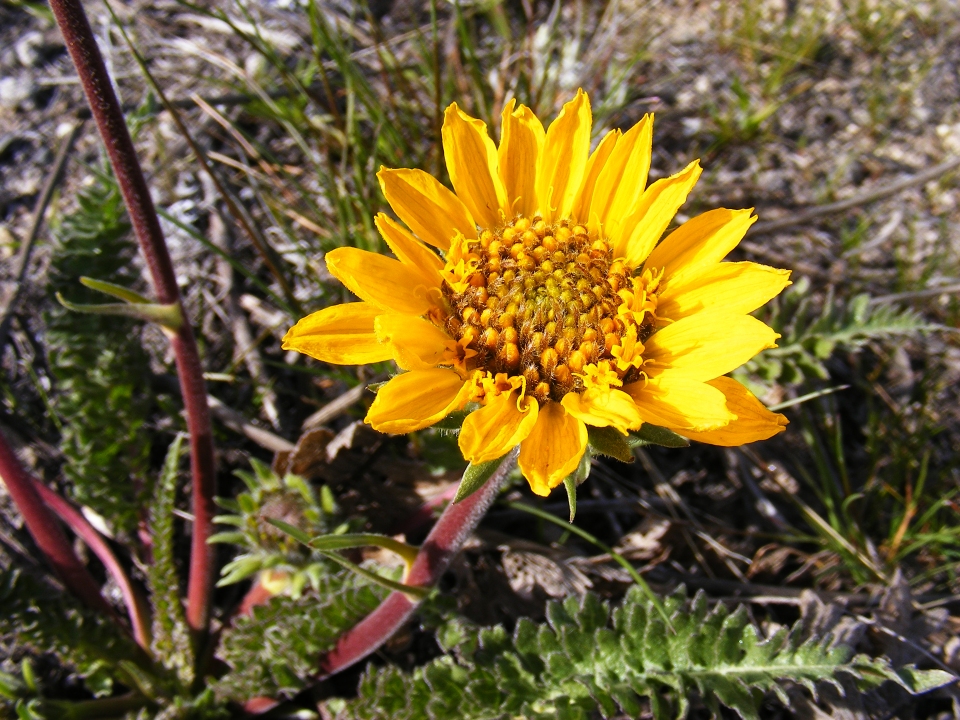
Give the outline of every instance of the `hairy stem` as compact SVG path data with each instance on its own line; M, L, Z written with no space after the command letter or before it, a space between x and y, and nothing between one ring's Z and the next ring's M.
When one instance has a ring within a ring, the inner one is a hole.
M406 585L430 587L436 584L466 540L479 523L499 492L501 486L515 465L518 453L515 448L504 460L485 485L459 503L448 505L422 545L406 579ZM325 677L335 674L379 648L407 620L419 603L403 592L392 592L377 609L340 638L336 647L324 658L321 668Z
M142 252L150 271L158 301L165 304L182 304L172 264L155 209L119 104L87 18L79 0L51 0L51 7L81 81L87 100L108 153ZM211 424L201 363L192 327L186 321L171 338L187 419L191 450L192 496L194 520L187 597L187 621L197 635L205 635L208 626L214 575L214 549L206 542L212 531L215 488L215 464Z
M138 593L127 574L105 539L72 504L42 483L39 479L32 477L31 481L41 499L97 556L118 585L128 612L134 638L143 649L149 651L150 637L148 611L143 597Z
M88 606L103 613L112 618L116 618L113 609L102 596L98 585L74 552L71 544L62 530L60 523L39 495L30 476L22 466L4 436L0 433L0 475L23 518L27 529L51 566L69 590Z

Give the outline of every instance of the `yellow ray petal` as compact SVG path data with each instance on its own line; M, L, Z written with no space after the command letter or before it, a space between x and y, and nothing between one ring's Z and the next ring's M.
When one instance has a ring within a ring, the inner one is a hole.
M381 167L377 175L383 193L389 204L404 223L424 241L444 251L448 249L452 238L459 232L469 239L476 238L476 224L468 209L460 199L432 176L418 169L389 169Z
M643 369L653 376L670 369L696 380L707 381L728 373L746 362L765 348L775 347L775 340L780 336L759 320L749 315L736 315L720 310L708 310L689 316L658 330L645 342L644 357L649 360Z
M590 216L596 215L606 236L611 238L619 236L619 228L636 208L645 188L651 160L652 144L653 116L647 113L643 118L621 137L598 179L590 210Z
M402 434L428 427L453 412L462 408L467 401L470 390L470 383L463 380L457 373L446 369L435 368L426 370L406 372L394 377L380 389L364 421L380 432Z
M471 117L461 111L455 102L446 109L441 133L447 169L453 186L458 196L468 208L474 219L481 227L494 228L501 225L505 216L511 215L507 202L505 189L498 172L497 150L487 131L486 123Z
M559 403L548 401L540 410L535 425L529 436L522 442L519 458L519 465L533 492L541 496L549 495L550 490L562 483L565 477L575 470L586 448L587 442L587 431L584 423L567 412Z
M675 430L709 430L726 425L735 419L736 415L729 410L723 393L709 384L672 372L666 372L645 382L641 381L624 387L624 391L633 398L645 422Z
M517 391L501 393L489 400L485 406L469 414L463 423L458 442L465 459L475 464L485 462L501 457L529 436L536 422L538 414L538 403L532 398L520 398Z
M430 287L439 287L441 283L440 271L443 267L443 260L399 224L383 213L379 213L375 218L375 223L381 235L399 260L407 266L416 269L424 278L425 283Z
M778 269L750 262L720 263L692 280L679 286L672 280L666 283L658 298L657 317L677 320L705 309L718 308L736 314L745 314L753 311L777 295L789 284L790 271Z
M752 214L752 209L737 210L715 209L694 217L672 232L651 252L645 264L647 268L664 269L664 282L684 283L708 270L721 261L740 241L756 219Z
M593 152L589 156L581 186L577 194L571 213L573 219L585 223L591 223L590 209L593 196L594 197L597 181L621 135L619 128L610 131L606 134ZM599 220L595 227L591 226L592 231L596 231L599 226Z
M670 177L659 180L646 189L633 211L622 222L615 234L609 235L614 245L614 257L622 257L629 268L636 268L646 259L678 210L683 205L701 173L699 160L695 160L682 171Z
M414 315L421 315L427 312L432 305L426 298L427 287L420 273L397 260L356 248L342 247L329 252L325 257L328 270L352 292L362 299L387 310Z
M558 219L569 216L576 194L581 185L589 153L592 117L588 96L580 89L574 99L565 104L561 112L547 130L537 175L536 188L542 218L548 225Z
M737 419L726 426L706 432L696 432L681 430L680 433L693 440L710 444L731 447L767 439L784 430L789 421L783 415L774 413L768 410L740 383L728 377L720 377L708 383L723 392L726 397L727 407L737 415Z
M376 338L393 350L393 358L403 370L425 370L436 366L444 360L452 361L457 342L429 321L408 315L392 314L381 314L375 321Z
M619 390L591 388L581 394L569 393L563 397L561 403L567 412L590 426L601 427L611 426L624 434L641 426L643 419L633 399L626 393Z
M298 321L284 336L281 347L286 350L296 350L322 361L337 364L364 364L382 361L392 358L391 348L378 342L375 332L375 318L383 312L380 308L363 302L336 305L311 314Z
M545 138L545 133L541 122L528 107L521 105L515 110L516 99L511 99L504 108L502 115L501 139L498 151L498 171L506 192L509 218L518 214L533 218L539 209L536 188L537 169Z

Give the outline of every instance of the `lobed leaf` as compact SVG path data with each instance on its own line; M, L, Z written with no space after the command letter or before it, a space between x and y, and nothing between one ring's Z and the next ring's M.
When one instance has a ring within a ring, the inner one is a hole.
M819 682L836 682L839 675L850 675L861 689L868 689L890 679L916 693L952 681L948 673L904 668L895 670L884 660L850 656L849 648L832 645L832 637L810 638L801 644L797 632L780 631L763 640L742 606L731 614L721 603L710 608L702 592L688 603L682 590L663 600L674 628L671 633L650 599L634 586L621 605L612 610L592 594L548 604L543 625L521 618L511 635L502 628L477 628L462 622L445 635L445 655L408 674L395 669L367 670L360 683L358 698L329 705L339 719L393 717L479 720L509 717L542 718L638 717L647 709L656 718L685 716L694 693L717 712L724 705L745 719L757 718L765 693L773 691L786 703L783 682L801 683L814 691Z

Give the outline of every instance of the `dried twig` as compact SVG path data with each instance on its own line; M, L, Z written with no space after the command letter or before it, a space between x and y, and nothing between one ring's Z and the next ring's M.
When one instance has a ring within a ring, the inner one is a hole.
M18 303L32 251L48 205L68 159L72 148L85 123L81 120L73 124L63 139L56 156L52 170L48 175L35 206L28 233L22 244L21 250L18 258L13 290L9 300L0 315L0 357L6 343L11 322Z
M248 215L213 171L205 153L196 142L176 108L172 105L163 90L150 71L145 60L130 40L122 26L118 23L121 33L126 41L130 51L146 79L156 93L161 102L170 114L181 134L208 177L212 180L235 220L244 230L270 272L281 287L290 306L302 314L300 306L285 275L281 272L278 263L283 258L276 258L270 247L257 231ZM196 93L192 97L197 103L202 103L202 99ZM108 10L113 13L108 3Z
M919 290L896 293L872 297L870 301L871 304L880 304L932 297L938 297L945 294L951 294L960 293L960 283L953 283L947 285Z
M252 424L245 416L222 402L212 395L208 395L207 400L212 413L229 428L244 435L249 439L268 450L275 452L293 451L295 447L293 443L267 430Z
M713 549L731 572L741 580L745 579L742 572L733 562L733 558L749 563L749 560L738 555L724 546L718 541L707 533L696 519L688 506L666 479L656 466L649 454L642 448L636 448L634 452L654 482L657 494L668 502L668 510L675 520L677 519L676 508L681 509L694 529L694 533ZM680 526L681 531L691 550L706 574L713 576L713 572L694 541L687 527Z
M956 157L905 179L891 183L840 201L818 206L774 220L756 223L751 229L750 236L754 237L787 228L805 224L823 216L866 205L896 194L904 190L936 179L960 167L960 157Z
M222 257L215 259L218 275L224 288L223 297L228 324L234 339L234 365L243 361L260 394L264 413L274 429L279 429L279 413L277 407L277 398L263 364L257 343L254 339L247 317L242 311L239 302L239 293L234 282L234 270L231 264ZM216 204L216 194L211 177L204 177L203 182L205 198L210 207L208 234L210 241L226 253L230 253L230 238L226 225Z
M366 387L366 383L361 383L345 392L313 413L304 420L301 428L303 432L323 425L343 413L351 406L360 400Z

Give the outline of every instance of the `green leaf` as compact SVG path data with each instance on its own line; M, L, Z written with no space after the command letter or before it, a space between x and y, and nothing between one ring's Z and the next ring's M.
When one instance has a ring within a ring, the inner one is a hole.
M333 492L327 485L323 485L320 489L320 506L324 513L331 516L336 514L338 510Z
M503 461L503 457L475 465L471 463L467 467L463 475L452 503L458 503L471 495L483 486L496 471Z
M578 487L580 485L587 480L590 474L592 466L592 454L588 446L581 457L577 468L571 475Z
M126 317L156 323L173 332L178 331L183 323L183 318L178 304L137 304L79 304L68 301L58 292L56 298L60 304L69 310L76 312L103 315Z
M646 423L637 431L632 431L628 437L627 442L631 448L640 447L653 444L673 448L689 447L690 443L688 439L670 430L647 423Z
M225 587L242 581L250 577L265 567L264 558L262 557L249 555L241 555L225 565L221 570L221 579L217 582L216 587Z
M153 388L150 356L143 346L140 330L129 320L97 315L78 315L55 303L45 304L46 356L54 383L50 393L50 418L61 423L59 449L64 457L63 469L73 500L98 512L118 536L134 535L152 495L151 444L162 437L150 418L157 418L158 406L166 401ZM76 196L78 208L50 222L53 235L46 292L52 300L58 291L79 302L97 302L96 292L77 283L78 276L110 277L115 282L134 287L143 283L137 253L119 188L109 171L93 168L93 183L82 185Z
M152 304L149 299L138 293L123 286L108 282L84 276L80 276L79 280L84 286L122 300L128 303L145 304Z
M312 539L309 534L297 527L279 519L266 517L265 520L272 525L301 543L309 546Z
M222 640L217 650L217 656L230 670L213 684L218 697L241 702L256 696L282 697L295 694L309 685L317 672L317 658L332 648L342 633L352 627L378 605L387 594L386 590L372 585L345 570L321 578L315 590L309 590L296 599L285 596L274 597L264 604L255 607L250 615L236 618L233 625L224 630Z
M597 427L587 426L589 443L590 447L597 453L611 457L629 464L635 460L628 439L613 427Z
M858 656L851 661L849 648L831 645L831 636L813 637L799 644L802 623L797 623L787 643L783 632L763 641L742 607L730 614L721 603L710 609L702 592L688 605L682 590L663 600L673 619L671 632L656 610L654 599L635 586L614 611L592 594L546 605L547 622L538 626L529 619L519 619L511 636L501 627L479 628L467 623L456 623L442 635L445 655L406 674L395 668L378 670L370 666L360 682L357 698L339 702L344 717L370 719L389 717L454 717L472 720L506 717L544 718L635 717L643 710L639 698L648 698L654 717L685 716L692 696L699 694L705 705L717 713L723 704L745 719L757 718L766 692L773 691L786 698L782 688L785 682L800 683L814 690L820 682L834 683L840 674L852 677L859 688L871 688L888 679L921 693L955 679L949 673L902 668L894 672L885 661Z
M194 658L190 632L181 599L180 577L177 564L174 519L177 487L185 434L179 432L169 447L150 508L150 524L153 542L152 559L147 571L147 580L152 606L152 650L166 668L173 670L184 683L192 683Z
M469 412L465 410L461 411L455 412L443 418L432 426L433 427L441 430L454 431L458 431L460 430L465 419Z
M58 590L35 575L0 568L0 634L16 647L27 649L36 654L50 653L84 680L90 678L93 685L103 688L109 679L128 685L131 679L121 665L128 662L138 666L146 664L143 652L135 643L129 633L120 628L113 619L80 604L72 595ZM5 690L22 699L41 690L30 662L21 665L22 683L5 675L0 680Z
M227 544L243 545L246 540L246 534L241 532L223 532L211 535L207 539L208 544L222 543ZM223 522L220 520L216 522Z
M0 672L0 695L10 700L15 700L27 694L31 691L36 692L35 688L30 688L25 682L14 676L4 672Z
M919 670L912 666L906 666L895 671L900 684L913 694L924 693L937 688L946 686L957 681L957 676L942 670Z
M321 551L329 551L369 546L380 547L390 551L401 557L409 566L414 560L418 552L418 547L401 542L389 536L370 533L346 533L325 535L310 540L308 544L311 548Z
M838 348L856 351L870 341L889 342L923 333L944 330L943 326L928 322L915 310L877 302L867 294L860 294L848 299L837 298L829 291L818 308L811 300L810 283L806 278L802 278L765 306L758 316L781 335L778 347L765 351L745 365L745 371L770 381L782 383L800 383L807 377L827 379L829 375L824 363Z
M565 489L567 493L569 509L569 522L573 523L576 515L577 499L577 484L574 475L572 474L566 477L563 482Z
M427 587L408 585L393 580L371 571L348 560L338 553L334 552L321 551L324 556L361 577L384 588L392 591L404 593L416 601L420 601L430 594L431 589Z
M21 664L21 672L26 689L37 694L39 686L33 664L29 658L24 658Z

